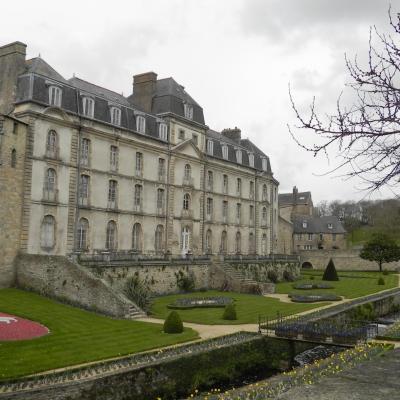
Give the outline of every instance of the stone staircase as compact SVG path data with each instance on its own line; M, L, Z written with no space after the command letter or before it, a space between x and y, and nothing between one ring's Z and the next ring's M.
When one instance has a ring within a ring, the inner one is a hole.
M128 314L126 316L127 319L134 319L141 318L146 316L145 312L138 307L137 305L133 304L129 306Z

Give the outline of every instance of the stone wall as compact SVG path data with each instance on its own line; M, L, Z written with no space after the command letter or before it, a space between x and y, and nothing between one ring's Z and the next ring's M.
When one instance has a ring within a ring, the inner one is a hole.
M16 285L21 288L34 291L40 294L50 297L87 309L113 316L122 317L128 315L130 307L135 305L122 295L113 290L106 282L91 274L83 268L64 257L58 256L45 256L20 254L16 260Z
M278 248L277 250L279 254L293 254L293 224L284 218L279 215L278 234Z
M301 259L301 266L305 263L310 263L314 269L324 269L327 265L331 257L335 263L335 267L340 270L378 270L378 266L377 263L364 260L359 257L359 250L352 250L326 250L304 251L299 252ZM394 263L383 264L383 268L390 270L400 270L400 262L394 262Z

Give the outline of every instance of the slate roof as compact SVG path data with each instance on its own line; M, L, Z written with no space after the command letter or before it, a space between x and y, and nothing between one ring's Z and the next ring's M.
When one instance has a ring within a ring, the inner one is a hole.
M26 72L29 73L35 73L46 76L50 78L60 82L67 83L67 81L54 69L45 61L41 58L40 57L36 57L28 60L26 60Z
M178 83L171 77L168 78L158 79L156 83L156 96L165 96L169 95L174 96L190 104L200 106L185 90L183 86Z
M340 221L336 216L332 216L316 217L304 215L305 216L293 216L293 233L331 233L342 234L347 233ZM303 228L303 223L305 220L307 223L307 227ZM328 229L328 224L332 224L332 229Z
M279 194L278 199L279 206L291 205L295 204L294 200L294 196L292 192L290 193L283 193ZM311 193L312 192L309 191L305 192L298 192L297 195L297 199L296 204L309 204L311 201Z

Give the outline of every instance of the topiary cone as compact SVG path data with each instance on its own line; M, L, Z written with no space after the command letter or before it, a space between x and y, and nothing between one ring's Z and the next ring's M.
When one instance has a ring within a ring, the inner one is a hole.
M323 275L322 280L329 281L339 281L339 278L333 261L331 257Z
M176 311L171 311L173 312L170 312L166 319L164 323L163 329L164 333L174 334L177 333L182 333L183 331L183 324L181 319L179 315Z

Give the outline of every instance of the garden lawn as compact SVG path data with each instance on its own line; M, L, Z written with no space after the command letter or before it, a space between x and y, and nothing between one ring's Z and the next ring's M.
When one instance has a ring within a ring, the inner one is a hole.
M335 288L332 289L297 290L293 288L293 284L302 283L314 283L321 282L324 271L318 270L314 270L310 271L302 271L302 279L295 282L284 282L276 284L276 293L287 294L291 293L304 294L304 295L311 294L331 293L348 298L355 298L368 295L374 293L384 290L397 287L398 285L398 276L393 274L383 275L378 272L342 271L338 271L339 281L324 281L322 282L330 284ZM378 279L382 276L385 281L385 285L377 285ZM315 280L309 280L312 276Z
M36 339L20 341L0 341L0 380L36 373L42 371L100 360L170 345L198 338L196 331L187 328L182 334L163 334L162 325L137 321L113 319L59 303L36 294L15 289L2 289L0 293L0 311L42 323L50 329L50 334Z
M200 292L184 294L163 296L156 298L152 304L151 311L152 316L163 319L168 315L171 310L167 308L167 305L173 303L177 298L186 297L190 298L197 297L224 296L234 298L238 320L231 321L221 319L225 308L197 308L186 310L177 310L183 321L188 322L213 325L220 324L243 324L258 323L258 317L260 316L271 318L275 318L278 312L285 315L289 315L312 309L330 303L301 304L299 303L286 303L274 298L268 298L263 296L230 292L209 291L205 292Z

